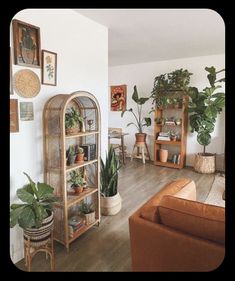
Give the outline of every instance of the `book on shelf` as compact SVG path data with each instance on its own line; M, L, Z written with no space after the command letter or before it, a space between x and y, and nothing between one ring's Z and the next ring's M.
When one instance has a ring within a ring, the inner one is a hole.
M91 143L87 144L80 145L80 148L81 146L84 150L84 160L87 161L94 160L96 157L96 144L92 144Z
M170 137L168 136L169 137L162 136L158 136L157 140L159 140L170 141Z
M157 140L159 140L170 141L170 137L168 132L159 132L157 135Z
M180 164L180 160L181 156L180 154L174 154L172 157L172 163L176 164Z

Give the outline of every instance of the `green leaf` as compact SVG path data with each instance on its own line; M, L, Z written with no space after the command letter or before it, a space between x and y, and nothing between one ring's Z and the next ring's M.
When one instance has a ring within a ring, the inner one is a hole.
M137 103L138 103L139 97L138 98L138 93L136 85L134 87L134 91L132 97L133 100Z
M10 226L11 228L15 226L18 222L18 220L22 212L25 207L23 204L22 206L20 206L17 208L12 208L11 212L10 213ZM15 203L14 205L16 205Z
M143 124L146 125L147 127L151 125L151 118L147 118L145 117L144 119L146 123L147 124Z
M25 174L29 181L34 194L35 194L38 199L38 195L35 182L33 182L31 178L27 173L23 172Z
M144 104L148 99L149 101L149 98L145 98L141 97L141 99L140 97L137 103L141 105Z
M45 183L41 183L39 182L37 183L38 191L38 198L41 199L48 195L49 194L53 194L53 192L54 188L53 188L49 185Z
M205 67L205 70L209 72L209 75L208 73L207 77L211 86L213 87L215 83L216 79L216 71L214 67L213 66L211 67Z
M18 198L22 201L30 204L34 201L36 200L34 196L30 193L25 190L24 188L21 188L17 190L17 194Z
M35 212L34 214L33 210L31 206L26 206L22 211L19 217L18 222L20 227L25 228L29 228L37 226L35 224Z
M205 131L204 131L200 133L198 133L197 138L198 143L204 146L205 146L209 145L211 141L211 137L209 133Z
M14 210L21 207L26 206L28 205L26 204L13 204L9 207L13 210Z

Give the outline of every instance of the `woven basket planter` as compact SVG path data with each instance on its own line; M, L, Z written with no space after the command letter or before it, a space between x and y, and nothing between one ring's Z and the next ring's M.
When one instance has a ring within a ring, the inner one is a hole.
M204 173L208 174L216 172L215 171L215 154L208 153L202 154L204 153L199 153L195 155L194 169L199 173Z
M114 215L118 213L121 209L122 204L122 200L119 193L116 194L116 195L109 197L101 197L100 203L101 205L101 211L102 215Z
M84 213L86 224L87 225L89 225L95 222L95 212L91 212L93 213L85 214Z
M24 229L24 238L25 242L29 240L32 247L38 247L47 244L47 243L51 236L51 232L53 229L54 222L53 211L50 216L44 219L41 227L37 229L38 228L30 228Z

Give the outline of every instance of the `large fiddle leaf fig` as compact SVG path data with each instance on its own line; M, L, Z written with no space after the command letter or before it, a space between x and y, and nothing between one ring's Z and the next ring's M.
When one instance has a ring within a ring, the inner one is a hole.
M221 83L226 81L224 78L217 80L217 74L226 70L224 69L218 71L213 67L207 67L204 69L210 73L207 76L210 86L205 88L201 92L195 87L190 87L188 93L190 98L188 110L190 114L189 120L190 122L190 128L191 132L197 132L197 139L198 143L204 147L204 154L205 152L205 147L210 144L211 140L211 134L214 130L216 121L218 115L222 110L225 105L225 93L220 91L221 92L215 92L221 88Z

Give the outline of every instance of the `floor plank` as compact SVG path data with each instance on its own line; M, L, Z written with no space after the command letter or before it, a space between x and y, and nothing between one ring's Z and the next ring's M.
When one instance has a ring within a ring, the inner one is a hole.
M194 172L192 168L188 167L181 170L156 166L150 163L142 164L141 160L134 159L132 162L128 160L126 165L120 170L119 181L119 191L122 198L122 209L116 216L103 216L99 227L95 226L81 236L70 245L70 250L68 254L63 245L55 242L55 271L97 272L100 271L131 271L131 262L129 236L128 219L130 215L152 196L156 193L167 183L172 180L182 177L186 177L195 181L197 188L197 200L203 202L207 196L213 183L214 178L214 174L201 174ZM33 258L32 267L32 271L50 271L49 260L45 260L45 253L39 253ZM20 269L26 270L23 259L15 265Z

